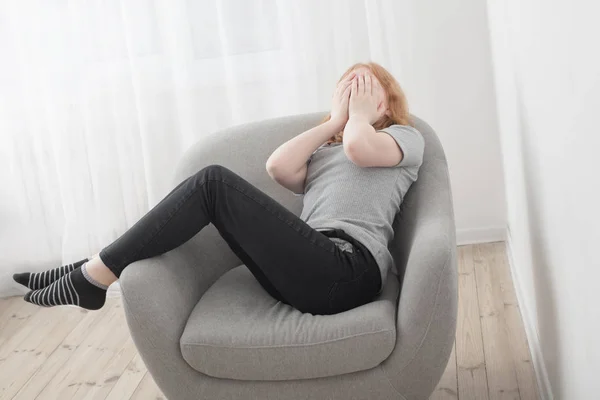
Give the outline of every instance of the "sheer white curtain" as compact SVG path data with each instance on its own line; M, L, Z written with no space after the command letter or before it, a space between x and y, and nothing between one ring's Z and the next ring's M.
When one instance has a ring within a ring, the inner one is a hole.
M18 270L38 271L92 255L130 227L171 189L172 172L180 155L201 136L230 125L272 117L327 109L336 79L352 62L376 60L401 78L401 64L410 54L410 18L397 18L411 14L408 1L340 1L150 0L38 0L1 1L0 6L0 190L0 296L23 293L10 277Z

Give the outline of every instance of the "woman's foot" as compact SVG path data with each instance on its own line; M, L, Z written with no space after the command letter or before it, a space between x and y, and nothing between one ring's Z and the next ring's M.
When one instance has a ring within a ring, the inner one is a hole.
M46 287L65 275L81 267L85 262L90 261L86 258L75 263L66 265L53 269L37 273L31 273L27 272L14 274L13 279L17 282L27 287L32 290L38 290Z
M105 302L108 286L98 281L91 276L87 270L87 262L84 265L63 276L43 289L35 290L29 292L25 295L24 300L37 305L47 307L62 305L75 305L90 310L96 310L101 308Z

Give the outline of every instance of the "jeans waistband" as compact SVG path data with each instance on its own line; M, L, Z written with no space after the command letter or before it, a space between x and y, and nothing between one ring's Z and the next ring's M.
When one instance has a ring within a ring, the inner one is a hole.
M347 241L351 243L354 247L358 249L372 262L376 264L376 261L373 256L369 249L365 247L362 243L353 237L349 235L342 229L336 228L332 228L332 229L320 231L326 236L329 237L334 237L342 239Z

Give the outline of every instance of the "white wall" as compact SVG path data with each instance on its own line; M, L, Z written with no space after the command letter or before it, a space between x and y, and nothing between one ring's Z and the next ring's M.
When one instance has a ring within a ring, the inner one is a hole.
M407 77L403 83L407 88L410 104L414 112L427 120L439 135L447 155L454 200L458 244L504 240L506 224L503 177L498 128L496 114L487 19L485 2L474 0L459 0L448 2L433 0L406 1L398 2L397 15L410 12L412 22L407 31L413 47L411 55L401 66L402 75Z
M600 35L600 7L593 1L488 0L500 128L504 162L513 275L538 375L548 398L586 400L599 398L600 383L597 374L600 369L600 312L598 308L600 288L600 258L598 252L600 244L600 162L598 158L600 146L600 56L598 39Z

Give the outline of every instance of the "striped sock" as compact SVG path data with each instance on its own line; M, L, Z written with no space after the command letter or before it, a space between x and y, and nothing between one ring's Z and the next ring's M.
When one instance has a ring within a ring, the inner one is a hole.
M30 291L25 295L24 300L33 304L45 307L49 307L61 305L73 305L90 310L95 310L99 309L104 305L108 286L102 284L93 279L86 271L86 263L80 268L78 268L60 278L46 287L42 289Z
M89 260L86 258L75 263L65 265L54 269L36 273L29 273L29 272L14 274L13 279L17 282L27 287L32 290L42 289L49 285L66 274L78 268Z

